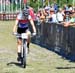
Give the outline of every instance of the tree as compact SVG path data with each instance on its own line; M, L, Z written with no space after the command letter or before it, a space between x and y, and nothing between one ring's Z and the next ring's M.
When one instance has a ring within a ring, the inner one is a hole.
M36 11L38 10L38 6L41 7L42 7L42 4L40 0L30 0L30 6L34 8L35 12Z

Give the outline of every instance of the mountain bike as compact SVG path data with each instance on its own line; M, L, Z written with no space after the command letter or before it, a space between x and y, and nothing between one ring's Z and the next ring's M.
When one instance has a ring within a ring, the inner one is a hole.
M22 34L15 33L14 36L15 34L16 38L21 38L22 40L22 45L21 49L22 47L21 52L21 58L22 56L21 61L21 66L22 64L23 68L26 68L26 59L28 51L27 45L27 41L28 37L26 33L22 33Z
M27 55L29 51L27 47L27 43L28 35L25 33L20 34L16 33L13 34L17 37L15 38L21 38L22 40L22 45L21 49L22 47L21 52L21 58L22 56L21 61L21 65L24 67L22 68L26 68L26 61ZM37 33L32 33L31 37L34 37L36 34Z

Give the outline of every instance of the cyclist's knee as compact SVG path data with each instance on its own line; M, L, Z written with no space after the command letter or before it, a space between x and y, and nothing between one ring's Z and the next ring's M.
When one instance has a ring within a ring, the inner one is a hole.
M18 45L21 45L22 43L22 42L19 38L17 41Z
M31 32L29 31L27 31L27 35L30 37L31 36Z

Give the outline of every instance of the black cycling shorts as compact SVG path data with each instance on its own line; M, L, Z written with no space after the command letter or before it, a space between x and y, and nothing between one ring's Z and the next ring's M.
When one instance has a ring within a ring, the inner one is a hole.
M18 26L17 33L22 34L20 33L25 33L26 31L27 29L28 31L28 27L24 28L19 28Z

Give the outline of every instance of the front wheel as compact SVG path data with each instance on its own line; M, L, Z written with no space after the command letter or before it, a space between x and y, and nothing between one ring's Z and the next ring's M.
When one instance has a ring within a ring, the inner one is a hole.
M23 49L23 55L22 64L25 69L26 67L26 62L27 50L27 46L26 42L24 42Z

